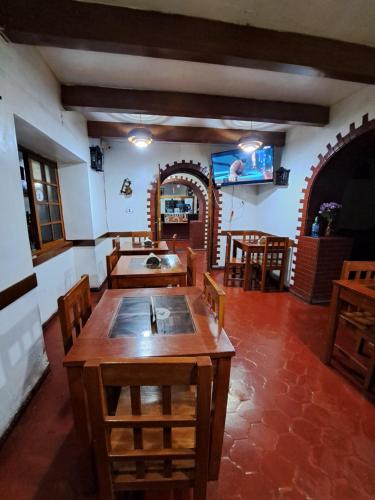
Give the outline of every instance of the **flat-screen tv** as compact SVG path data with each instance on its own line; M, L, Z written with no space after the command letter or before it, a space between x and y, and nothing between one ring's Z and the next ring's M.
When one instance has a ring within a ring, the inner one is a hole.
M211 155L214 182L218 186L241 184L248 184L271 183L273 182L274 161L273 146L265 146L251 153L247 153L240 149L215 153Z

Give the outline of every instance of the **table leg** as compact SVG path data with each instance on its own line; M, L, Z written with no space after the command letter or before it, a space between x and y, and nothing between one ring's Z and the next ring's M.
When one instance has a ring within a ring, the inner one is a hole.
M246 254L244 275L244 277L243 290L250 290L251 288L251 277L252 271L251 258L251 254L247 249Z
M83 445L89 446L90 442L90 432L87 415L86 397L83 382L83 367L79 366L67 367L67 372L73 416L75 428L79 439Z
M227 357L225 358L219 358L217 361L212 400L213 400L213 413L211 422L210 441L209 476L209 480L217 480L219 475L225 424L227 402L229 387L231 358Z
M332 355L335 342L341 304L341 300L339 298L340 286L333 282L333 287L331 299L329 317L327 337L326 345L325 350L323 354L322 361L326 364L330 364L330 362Z

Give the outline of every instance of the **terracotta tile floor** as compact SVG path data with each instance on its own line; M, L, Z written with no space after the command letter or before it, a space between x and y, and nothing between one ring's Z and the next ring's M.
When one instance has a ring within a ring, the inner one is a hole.
M327 307L306 305L289 293L276 293L244 292L239 288L227 288L226 329L236 347L237 355L233 363L220 481L209 485L208 500L292 500L305 499L326 500L375 499L375 407L339 374L321 363L316 355L321 351L328 313ZM45 332L47 350L51 365L50 373L0 452L0 498L17 500L42 499L74 500L96 498L83 493L80 479L81 469L76 452L66 379L61 363L62 351L58 322L54 319ZM164 500L165 494L157 494L146 498ZM200 269L204 268L202 254L200 254Z

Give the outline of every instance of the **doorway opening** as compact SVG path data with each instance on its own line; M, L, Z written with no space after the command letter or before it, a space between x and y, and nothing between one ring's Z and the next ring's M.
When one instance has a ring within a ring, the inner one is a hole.
M174 215L181 216L188 215L187 208L189 201L176 203L168 203L168 211L173 209L173 213L164 213L164 220L162 222L161 204L161 196L167 196L163 200L171 201L170 189L174 195L179 185L181 190L186 188L186 195L180 195L194 198L195 206L200 208L191 214L190 219L186 216L187 221L179 224L189 224L189 228L185 226L179 229L182 236L185 234L192 248L207 250L207 266L209 270L217 265L219 254L218 236L221 219L221 193L213 185L210 176L210 169L198 163L182 161L166 165L159 169L158 175L148 190L148 222L154 239L160 239L165 236L177 233L177 225L169 227L165 221L165 216ZM162 209L166 211L165 202ZM175 189L174 193L173 192L173 184Z

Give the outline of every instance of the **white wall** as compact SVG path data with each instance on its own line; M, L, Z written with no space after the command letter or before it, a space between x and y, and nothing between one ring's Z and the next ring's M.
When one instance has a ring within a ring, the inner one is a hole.
M15 120L15 116L19 117L50 140L49 144L61 145L61 149L84 162L88 160L88 142L85 119L79 113L63 111L60 102L60 86L36 50L30 47L7 44L0 38L0 85L2 98L0 102L0 166L1 172L0 195L0 230L3 237L0 243L0 291L35 272L40 280L39 287L0 311L0 434L4 431L32 388L39 379L48 362L44 350L41 321L50 316L56 296L63 292L75 275L72 259L73 251L67 252L37 268L33 267L25 217L23 196L20 181Z
M139 150L125 141L111 141L109 150L105 152L105 180L107 199L107 215L109 230L113 232L142 230L148 227L147 216L147 190L155 177L159 163L162 168L167 164L172 164L183 160L188 161L199 162L204 166L210 165L211 159L211 153L228 149L228 146L199 144L154 143L146 150ZM222 229L239 229L250 228L256 225L256 186L237 186L222 188ZM125 198L119 194L122 183L126 176L132 181L133 194L132 198ZM230 215L233 209L233 216Z
M78 278L75 267L74 256L74 249L72 248L35 267L34 270L36 273L38 282L37 293L41 319L41 323L45 323L57 310L57 299L64 294L74 285Z
M319 128L302 126L294 127L288 131L286 144L282 157L282 165L291 170L289 178L289 184L287 188L260 187L257 210L259 224L261 221L263 231L289 236L293 239L296 235L296 229L299 224L297 220L299 216L298 209L300 207L299 200L303 198L302 189L306 186L305 177L311 177L310 168L318 163L318 154L325 154L327 144L335 145L337 141L336 136L340 132L343 136L348 133L350 123L354 122L357 128L362 122L362 116L368 112L370 120L375 117L375 87L367 87L337 104L331 108L330 122L327 126Z

